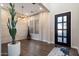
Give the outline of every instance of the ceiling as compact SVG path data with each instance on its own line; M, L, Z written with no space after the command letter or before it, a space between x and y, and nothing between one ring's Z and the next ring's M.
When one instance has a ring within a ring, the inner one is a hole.
M18 13L23 14L29 16L39 13L45 11L49 11L40 3L15 3L15 9ZM8 3L4 3L3 6L4 7L6 8L10 6L9 5ZM22 5L24 7L23 9L23 13L22 10Z

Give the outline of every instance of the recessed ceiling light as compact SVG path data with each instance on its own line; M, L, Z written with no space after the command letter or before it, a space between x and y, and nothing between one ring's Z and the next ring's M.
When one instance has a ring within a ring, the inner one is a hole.
M0 5L2 7L5 5L1 4Z
M41 6L39 9L42 10Z

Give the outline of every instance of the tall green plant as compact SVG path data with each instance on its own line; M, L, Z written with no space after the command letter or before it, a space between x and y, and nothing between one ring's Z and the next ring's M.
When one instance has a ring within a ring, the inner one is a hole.
M17 30L16 27L17 20L14 20L16 15L15 8L14 10L15 5L11 3L9 5L11 6L9 8L10 18L8 18L8 23L7 24L9 31L10 35L12 38L12 44L15 44L16 43L15 38Z

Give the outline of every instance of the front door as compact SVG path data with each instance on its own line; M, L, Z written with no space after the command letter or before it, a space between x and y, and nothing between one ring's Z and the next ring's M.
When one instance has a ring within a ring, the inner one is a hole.
M71 12L66 12L68 13L63 13L55 15L55 44L66 46L69 46L70 48L71 44Z

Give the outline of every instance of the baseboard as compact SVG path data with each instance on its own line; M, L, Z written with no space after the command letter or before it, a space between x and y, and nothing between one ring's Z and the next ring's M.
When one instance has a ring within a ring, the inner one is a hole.
M37 38L33 38L31 39L36 40L48 43L49 44L56 44L54 42L43 40L35 39Z
M31 38L34 40L42 41L43 40L39 40L38 38Z

